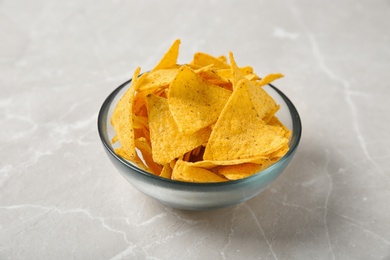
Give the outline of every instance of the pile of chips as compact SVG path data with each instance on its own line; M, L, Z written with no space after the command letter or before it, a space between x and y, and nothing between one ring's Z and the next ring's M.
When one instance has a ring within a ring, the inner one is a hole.
M258 172L279 160L289 149L288 144L291 133L278 119L275 114L280 107L262 87L284 75L278 74L271 74L261 78L255 74L252 67L238 67L231 52L229 55L229 62L225 56L215 57L201 52L195 53L193 59L189 64L177 65L179 52L180 40L176 40L153 70L140 74L140 67L135 70L130 86L117 104L110 121L116 132L113 143L119 142L119 148L115 149L116 154L134 163L140 168L160 177L187 182L220 182L245 178Z

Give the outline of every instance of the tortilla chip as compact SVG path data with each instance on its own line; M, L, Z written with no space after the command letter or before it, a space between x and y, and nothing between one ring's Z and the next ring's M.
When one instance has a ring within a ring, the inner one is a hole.
M220 70L218 69L213 68L213 65L209 65L196 70L195 71L196 73L209 82L219 86L223 86L224 87L227 85L231 85L230 79L225 77L220 76L218 72Z
M113 144L117 142L118 141L119 141L118 135L116 135L112 138L111 143Z
M261 87L269 84L275 80L279 79L283 77L284 77L284 75L279 73L275 73L277 74L270 74L261 79L260 81L256 82L256 85Z
M175 68L154 70L148 73L143 82L139 87L139 89L145 96L160 88L168 87L176 76L178 72L178 68L176 66Z
M217 59L225 63L227 63L227 57L223 55L221 55L217 57Z
M244 74L242 73L241 72L234 58L234 56L232 52L229 52L229 56L231 65L231 77L233 85L233 89L237 86L238 82L244 78Z
M170 164L165 164L163 167L161 172L159 176L167 179L171 179L172 173L172 169Z
M201 52L195 53L192 61L182 66L177 64L180 42L176 39L152 71L141 74L139 68L135 71L130 86L115 107L111 120L115 133L111 143L119 142L119 148L114 149L115 153L125 159L130 161L139 168L161 177L181 181L207 183L242 179L259 172L277 161L289 151L288 143L292 133L276 116L279 106L262 87L283 76L282 74L270 74L261 79L250 66L239 67L234 59L233 53L229 53L230 65L225 56L214 56Z
M154 162L153 158L152 157L152 150L146 138L142 137L135 139L135 144L137 149L141 152L143 160L145 161L145 163L150 170L150 171L156 175L160 175L161 171L163 167L160 165Z
M174 180L187 182L208 183L223 182L229 180L225 178L208 170L201 168L195 167L190 163L180 160L179 159L176 163L172 173L172 179Z
M249 78L250 79L258 77L256 74L254 74L253 68L249 66L245 66L245 67L238 68L238 69L242 75L243 76L248 76ZM219 76L226 79L231 79L233 78L232 69L218 69L220 70L216 70L216 72L218 75Z
M127 158L135 158L136 154L134 140L133 121L132 119L133 115L132 111L134 94L136 89L135 85L137 84L138 78L141 70L139 67L134 71L133 79L129 88L122 97L117 104L113 112L111 119L111 123L117 135L117 141L118 139L122 148L121 152L126 155Z
M211 83L205 80L188 67L183 66L179 71L176 77L170 86L168 96L169 109L180 131L187 134L192 134L209 125L216 121L226 102L232 93L225 89Z
M184 133L179 130L170 112L167 99L151 94L147 96L147 100L149 109L149 122L150 136L153 152L153 158L156 163L164 165L181 156L199 146L207 142L211 129L206 128L189 135Z
M205 53L200 52L196 52L198 53L195 53L192 61L191 64L196 65L201 67L213 64L215 68L225 69L229 69L230 67L226 62L219 58Z
M176 66L179 53L180 41L178 38L177 40L175 40L169 49L165 54L158 64L157 64L153 70L154 71L161 69L168 69L172 68Z
M252 102L260 118L264 119L267 115L273 116L272 115L277 111L279 107L278 106L272 97L262 88L247 80L247 82L249 89Z
M240 159L228 160L219 160L221 161L213 160L202 160L193 162L189 162L193 167L197 167L201 168L210 169L220 166L225 166L242 164L247 163L262 164L266 164L269 160L269 155L265 156L261 156L257 157Z
M125 159L132 162L134 164L139 168L146 171L149 171L149 169L139 157L137 154L136 154L134 158L129 158L125 152L124 152L123 148L116 148L115 150L114 148L115 154L116 154L124 159Z
M276 116L272 116L268 123L270 125L279 126L281 127L286 131L285 136L288 139L290 139L292 132L292 131L287 128Z
M248 163L243 163L245 164L232 165L220 167L218 170L218 174L219 174L226 177L227 179L232 180L236 180L246 178L258 172L264 168L264 166L260 164Z
M251 98L248 81L244 79L239 81L237 86L227 103L220 116L213 130L206 147L204 154L204 160L213 160L222 161L258 157L264 156L277 150L287 143L288 139L284 137L285 132L283 127L266 125L264 121L259 117Z

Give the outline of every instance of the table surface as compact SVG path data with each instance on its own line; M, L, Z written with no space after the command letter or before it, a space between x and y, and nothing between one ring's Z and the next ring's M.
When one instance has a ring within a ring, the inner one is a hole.
M5 0L0 2L0 233L0 259L390 259L390 139L389 135L390 91L390 2L386 0L368 1L359 0L325 1L314 0L261 1L95 1L89 0L75 1L19 1ZM221 56L232 50L239 65L251 65L260 76L279 71L286 76L275 83L293 102L300 113L303 125L302 141L295 157L286 170L266 191L246 202L232 207L210 211L192 212L169 208L139 192L121 177L106 156L97 133L97 113L103 101L112 90L131 77L137 65L145 71L153 67L176 37L182 39L179 62L189 62L196 50Z

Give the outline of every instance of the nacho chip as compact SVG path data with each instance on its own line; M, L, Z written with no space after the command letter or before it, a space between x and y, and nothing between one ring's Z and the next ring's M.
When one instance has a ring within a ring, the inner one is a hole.
M232 165L220 167L218 170L218 174L219 174L225 177L230 180L236 180L246 178L258 172L264 168L264 167L266 167L261 164L247 163L243 163L245 164Z
M183 66L179 71L176 77L170 86L168 96L169 109L180 131L186 134L192 134L216 121L226 102L232 93L225 89L211 83L205 80L188 67Z
M168 87L176 76L178 72L178 68L174 67L176 68L154 70L148 73L142 83L141 85L140 83L139 89L145 96L161 88Z
M132 115L133 115L132 111L134 94L136 89L135 84L136 86L141 69L138 67L134 72L133 79L129 88L122 97L117 104L113 112L111 119L111 123L117 135L117 140L119 141L122 148L121 153L126 154L126 158L127 157L131 159L136 157L136 153L135 149L134 138L133 124Z
M233 85L233 90L238 84L238 82L244 78L244 74L242 73L241 72L239 68L234 59L234 56L232 52L229 52L229 56L231 65L231 77Z
M119 141L118 135L115 135L112 139L111 141L113 144L117 142L118 141Z
M150 170L150 171L156 175L160 175L161 171L163 167L160 165L154 162L153 158L152 157L152 150L150 145L145 137L141 137L136 139L135 140L135 145L137 149L141 152L143 160L145 161L145 163Z
M145 170L146 171L150 171L149 169L143 162L139 157L137 154L136 154L134 158L129 158L127 154L125 153L123 148L117 148L113 150L115 151L115 153L119 156L125 159L130 161L134 164L141 169Z
M288 129L275 115L271 117L268 123L270 125L279 126L283 128L286 132L286 138L290 138L291 132L292 131Z
M213 65L209 65L196 70L195 71L195 72L207 81L216 85L226 87L224 88L229 87L231 88L231 83L229 79L225 77L220 76L219 71L221 70L213 68Z
M179 48L181 41L178 39L174 41L174 42L169 49L165 54L158 64L157 64L153 70L154 71L161 69L168 69L172 68L176 66L179 53Z
M147 117L146 98L146 97L142 92L138 91L136 91L135 96L133 100L133 106L132 111L134 115L139 116ZM140 77L144 77L145 79L145 74L144 74ZM138 86L142 84L137 84L137 86Z
M261 79L250 66L240 67L236 64L233 54L229 53L230 65L224 55L216 57L202 52L196 53L190 63L182 65L177 64L180 40L176 40L152 71L141 74L139 68L134 72L133 81L115 108L111 120L116 134L112 139L112 143L119 142L120 147L115 149L115 153L142 169L164 178L188 182L218 182L241 179L250 176L274 163L284 156L289 150L288 143L291 133L276 116L279 106L262 87L283 76L282 74L270 74Z
M168 163L169 164L165 164L163 167L161 172L159 176L167 179L171 179L172 173L172 169L170 164Z
M254 72L252 67L248 66L246 66L244 67L238 68L241 74L246 77L248 76L248 79L257 79L258 77ZM233 78L232 71L232 69L220 69L216 70L217 75L225 79L229 79Z
M199 146L207 142L210 134L210 129L206 128L189 135L184 133L179 130L170 112L167 99L151 94L147 96L147 100L149 109L149 123L150 135L153 152L153 158L155 162L162 165L166 164Z
M192 61L191 64L196 65L200 67L206 66L212 64L216 68L224 69L228 69L231 67L223 59L204 53L200 52L196 52L198 53L195 53Z
M284 77L284 75L279 73L275 74L270 74L263 78L255 84L258 86L264 86L269 84L275 80L279 79L283 77Z
M219 166L224 166L237 165L247 163L262 164L266 164L269 160L269 156L260 156L258 157L248 158L229 160L219 160L221 161L215 160L203 160L192 162L188 162L188 165L195 167L209 169L215 168Z
M217 122L213 130L206 147L204 155L204 160L215 160L219 161L250 158L267 155L277 150L281 147L288 143L288 139L284 137L285 132L283 127L266 125L264 121L259 116L253 104L247 79L241 79L232 95L228 101Z
M190 163L180 160L179 159L176 163L172 173L172 178L173 180L189 182L205 183L218 182L223 182L229 180L225 178L208 170L201 168L195 167Z
M258 86L246 79L250 93L251 100L260 118L263 119L269 115L269 117L274 115L273 114L280 108L278 106L272 97L262 88Z
M225 63L227 63L227 57L223 55L221 55L216 58Z

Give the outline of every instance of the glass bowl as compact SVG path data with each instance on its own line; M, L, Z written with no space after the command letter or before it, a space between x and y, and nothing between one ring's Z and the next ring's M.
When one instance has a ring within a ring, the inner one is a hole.
M302 130L300 117L296 109L292 103L282 92L272 85L264 86L264 89L273 97L277 104L280 104L280 108L276 115L283 124L293 131L289 143L290 149L279 161L267 168L245 179L216 183L190 183L171 180L156 176L141 169L125 159L115 154L111 141L115 133L113 128L110 123L110 118L115 107L120 98L130 85L131 79L118 87L108 96L102 105L98 117L98 131L106 153L113 164L119 172L130 184L143 193L171 207L188 210L204 210L220 208L235 205L250 199L259 194L269 186L286 168L293 157L299 144Z

